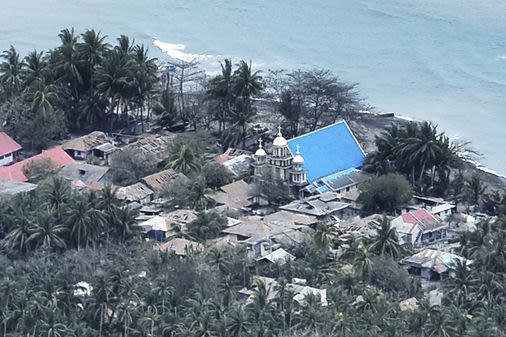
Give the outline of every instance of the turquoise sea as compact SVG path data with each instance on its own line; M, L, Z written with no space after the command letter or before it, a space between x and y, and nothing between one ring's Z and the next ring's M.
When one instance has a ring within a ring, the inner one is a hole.
M155 40L169 54L180 58L200 56L211 69L222 57L245 58L262 68L290 68L319 66L332 69L345 80L360 83L360 89L372 105L385 112L392 112L415 119L430 119L455 138L470 140L485 156L479 161L492 169L506 175L506 2L496 0L295 0L76 0L0 0L2 11L0 22L0 49L5 50L13 43L22 53L34 48L41 50L56 45L59 29L73 26L79 32L86 28L96 28L113 38L124 33L149 46L153 56L169 60L168 56L152 44Z

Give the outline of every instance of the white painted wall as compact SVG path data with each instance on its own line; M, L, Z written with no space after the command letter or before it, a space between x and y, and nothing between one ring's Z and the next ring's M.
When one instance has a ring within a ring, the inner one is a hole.
M8 165L14 162L14 158L12 153L5 156L0 156L0 166L3 166Z

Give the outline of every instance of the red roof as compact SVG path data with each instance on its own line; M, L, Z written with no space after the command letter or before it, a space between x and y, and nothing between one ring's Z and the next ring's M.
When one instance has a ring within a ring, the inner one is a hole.
M74 161L61 147L56 147L24 160L16 163L10 166L4 166L0 167L0 179L17 181L22 182L28 181L28 178L24 175L23 171L23 167L27 164L33 161L44 159L50 159L57 167L62 167Z
M402 218L405 223L409 223L415 225L420 225L423 227L428 226L428 227L432 226L437 225L443 222L443 221L439 216L431 214L430 212L425 209L416 209L418 210L411 211L402 215Z
M0 156L2 156L18 151L22 149L22 147L8 135L4 132L0 132Z

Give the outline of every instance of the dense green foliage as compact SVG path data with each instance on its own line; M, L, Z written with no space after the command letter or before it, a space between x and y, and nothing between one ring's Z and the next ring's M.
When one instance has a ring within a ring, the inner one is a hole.
M122 242L136 236L137 230L133 216L129 209L116 198L114 190L108 185L102 191L80 194L72 191L65 179L53 177L40 184L34 194L22 195L0 205L0 233L2 233L1 246L6 252L15 256L25 255L38 249L60 252L70 248L96 247L112 240Z
M397 207L407 203L413 197L413 190L411 186L404 176L397 174L389 173L387 174L373 177L361 184L359 188L361 193L357 201L362 204L363 211L372 213L377 212L392 212Z
M368 155L364 168L375 173L382 174L393 172L397 172L405 175L418 192L434 194L448 194L452 169L459 168L461 164L456 146L452 144L447 136L438 132L435 126L428 122L420 123L409 123L404 126L393 125L375 139L377 150Z
M128 113L139 117L143 127L146 106L153 96L157 77L157 66L154 59L148 58L146 49L141 45L136 45L125 36L118 37L116 46L112 46L105 41L105 37L93 30L87 30L80 35L76 35L73 30L65 29L59 35L61 45L45 53L32 51L23 59L12 46L1 55L3 61L0 65L0 101L2 114L0 116L5 129L19 140L26 147L41 150L52 140L63 138L67 124L71 129L105 129L108 120L112 129L114 120L120 117L125 118Z

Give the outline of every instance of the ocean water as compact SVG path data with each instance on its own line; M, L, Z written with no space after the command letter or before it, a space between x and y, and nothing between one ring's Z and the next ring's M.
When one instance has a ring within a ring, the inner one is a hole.
M323 67L331 69L344 80L359 83L360 90L370 103L380 111L391 112L417 119L430 119L453 137L469 141L484 155L480 162L494 170L506 174L506 35L506 1L490 0L285 0L139 0L0 0L0 49L7 49L11 43L23 52L36 48L42 50L55 46L58 42L57 33L64 27L74 27L79 32L87 28L96 28L109 36L111 41L120 34L126 34L149 46L153 56L169 61L169 55L184 59L198 56L209 69L216 69L218 60L226 57L251 59L256 66L264 69L273 68Z

